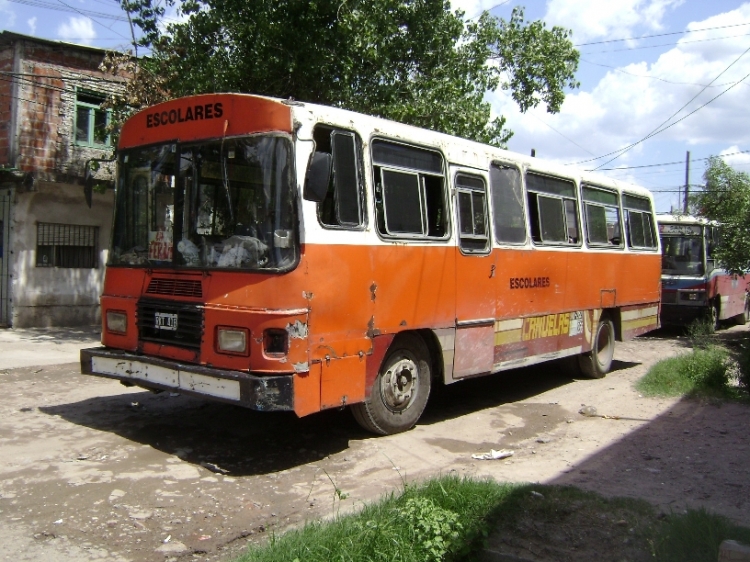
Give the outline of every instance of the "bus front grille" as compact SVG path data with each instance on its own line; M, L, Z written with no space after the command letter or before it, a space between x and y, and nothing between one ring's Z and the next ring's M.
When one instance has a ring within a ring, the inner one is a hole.
M164 278L153 277L145 293L149 294L173 296L183 297L202 298L202 288L200 280Z
M187 348L200 348L204 326L204 311L203 306L189 303L144 298L138 302L137 311L137 323L140 340Z

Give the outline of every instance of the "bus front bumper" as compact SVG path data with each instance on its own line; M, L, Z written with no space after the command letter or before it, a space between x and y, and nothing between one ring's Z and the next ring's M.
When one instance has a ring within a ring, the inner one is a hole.
M234 404L258 411L294 411L294 384L293 375L260 376L238 371L223 370L133 354L104 347L81 349L81 373L120 380L127 385L133 385L152 390L165 390L197 396Z

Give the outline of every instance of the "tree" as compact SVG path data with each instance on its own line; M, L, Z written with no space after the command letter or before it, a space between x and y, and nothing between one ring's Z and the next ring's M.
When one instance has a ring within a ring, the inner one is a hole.
M746 173L735 170L718 157L711 157L704 175L705 189L692 197L692 207L703 217L722 223L720 243L713 254L722 266L733 273L740 274L750 270L750 176Z
M523 8L515 8L508 22L485 13L475 21L466 20L462 11L452 11L448 0L166 0L167 5L178 4L187 21L167 25L165 32L156 23L165 11L150 0L121 0L122 5L143 32L140 44L152 46L149 67L164 80L164 88L173 97L199 93L225 91L247 92L343 107L504 147L512 132L506 129L504 117L493 117L484 93L499 88L509 90L523 111L544 102L549 112L559 112L565 89L579 86L574 77L579 57L570 40L570 32L558 27L548 30L543 22L525 22Z

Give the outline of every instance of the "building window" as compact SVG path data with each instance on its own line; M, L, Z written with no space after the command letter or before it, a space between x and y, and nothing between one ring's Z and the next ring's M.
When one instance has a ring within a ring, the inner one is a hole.
M76 107L75 140L77 144L92 146L110 146L110 139L107 133L107 126L109 122L110 115L109 111L101 108L102 104L105 100L104 96L80 91L76 92Z
M98 268L98 227L92 226L38 223L37 228L37 254L36 263L37 267L90 268Z

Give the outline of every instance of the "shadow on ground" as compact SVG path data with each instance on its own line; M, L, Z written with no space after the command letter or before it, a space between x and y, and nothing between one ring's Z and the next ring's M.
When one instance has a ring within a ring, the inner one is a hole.
M582 462L549 483L576 486L606 495L640 498L657 505L665 512L681 513L687 508L697 509L702 507L733 519L737 523L747 525L750 520L750 434L747 430L750 419L750 406L739 403L725 403L684 399L663 414ZM595 424L620 423L616 419L590 418L586 422Z
M303 465L347 449L351 439L362 439L371 436L358 426L348 410L330 410L299 419L292 413L262 413L242 408L166 392L158 394L144 391L38 408L42 413L63 418L71 423L117 434L129 440L144 444L192 463L217 465L233 476L242 476L276 472ZM550 362L543 365L510 371L503 374L464 381L436 390L419 424L433 424L484 409L521 401L575 381L556 362ZM627 368L633 364L616 362L613 369Z

